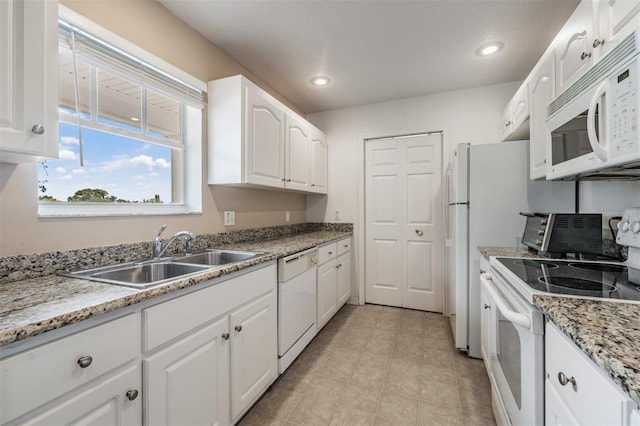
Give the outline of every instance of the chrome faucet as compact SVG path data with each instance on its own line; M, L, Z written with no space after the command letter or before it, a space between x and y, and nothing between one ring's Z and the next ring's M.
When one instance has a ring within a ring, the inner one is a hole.
M173 242L179 238L184 238L186 243L186 254L190 256L192 248L191 244L196 241L196 236L192 232L186 231L179 231L172 237L163 245L163 241L161 235L166 228L166 225L162 225L157 234L154 240L152 252L153 258L155 260L159 259Z

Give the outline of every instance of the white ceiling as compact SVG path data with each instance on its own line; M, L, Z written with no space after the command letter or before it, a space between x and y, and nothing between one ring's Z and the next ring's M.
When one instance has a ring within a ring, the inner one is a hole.
M304 0L277 1L215 0L159 0L162 4L305 112L309 113L447 91L524 79L577 5L580 0L456 0L372 1L368 0L348 1ZM479 46L492 41L504 42L504 49L492 57L480 57L475 53ZM318 74L326 74L333 80L329 86L313 87L309 79Z

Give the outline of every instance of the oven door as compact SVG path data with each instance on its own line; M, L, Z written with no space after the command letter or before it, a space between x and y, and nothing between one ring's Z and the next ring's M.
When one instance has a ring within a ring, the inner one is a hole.
M498 424L529 425L538 425L543 423L543 318L541 313L534 307L526 302L493 268L491 274L485 274L481 276L482 289L485 301L483 308L491 312L486 316L487 320L488 338L484 340L487 346L485 355L489 358L486 362L492 386L494 415Z

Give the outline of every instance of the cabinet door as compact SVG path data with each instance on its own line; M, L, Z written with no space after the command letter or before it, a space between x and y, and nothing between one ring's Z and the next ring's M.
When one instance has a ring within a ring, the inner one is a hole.
M546 175L546 149L550 139L550 134L546 126L546 109L549 103L554 99L555 91L554 68L554 55L550 54L540 60L540 65L536 72L533 74L529 84L530 97L530 179L543 179Z
M247 87L246 92L246 113L245 111L247 133L246 138L246 162L246 179L248 183L263 185L280 188L284 188L284 168L285 114L253 87Z
M241 307L230 314L231 341L231 418L234 422L242 412L259 397L266 388L276 379L278 370L277 359L277 296L274 290Z
M310 157L310 127L302 121L287 114L286 121L286 170L285 172L286 182L285 186L290 189L305 191L309 191L309 185L310 171L309 167Z
M347 252L338 258L337 263L337 273L338 309L350 299L351 293L351 253Z
M335 260L332 260L319 267L318 271L317 290L317 317L318 331L322 328L337 311L337 265Z
M599 34L595 35L593 42L593 49L600 50L599 55L600 57L612 49L634 30L640 25L640 1L636 0L602 0L598 2L598 8L597 12L599 25Z
M593 62L593 53L592 40L593 38L594 0L582 0L559 34L556 39L557 44L555 48L556 64L556 93L559 95L580 77L589 67Z
M501 115L499 132L501 140L506 140L511 133L513 128L511 118L511 106L512 105L508 104Z
M229 375L229 324L226 316L162 350L143 361L145 382L145 425L210 425L229 424L228 399Z
M312 130L311 135L311 165L310 188L311 192L326 194L327 192L327 157L328 151L327 146L326 135L320 131Z
M0 110L0 162L18 163L58 157L57 103L58 99L57 57L58 53L57 24L57 2L45 0L3 0L0 4Z
M577 425L581 423L576 419L571 411L558 394L554 387L549 384L549 379L545 379L545 425L550 426L562 426Z
M62 424L85 425L138 425L142 423L142 416L141 375L139 365L135 364L120 372L108 376L100 380L97 384L87 386L86 389L72 396L37 416L24 421L24 423L39 425L58 425Z

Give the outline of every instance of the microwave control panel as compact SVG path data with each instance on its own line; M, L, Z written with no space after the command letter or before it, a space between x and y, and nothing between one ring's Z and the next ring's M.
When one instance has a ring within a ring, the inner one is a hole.
M610 140L610 146L609 153L612 158L622 157L640 151L638 144L638 117L639 113L638 96L637 90L639 82L638 77L638 60L636 58L613 75L609 80L609 86L608 88L610 99L609 105L611 109L610 114L611 119Z

